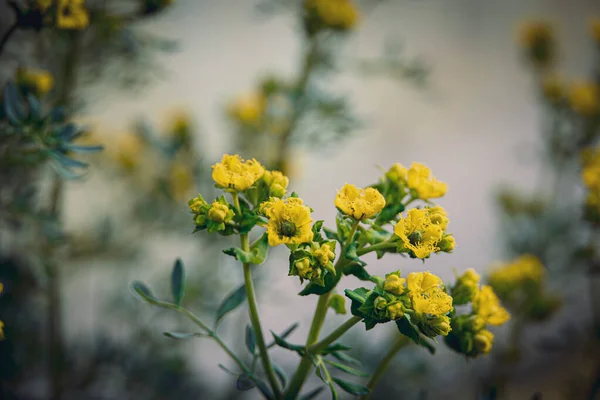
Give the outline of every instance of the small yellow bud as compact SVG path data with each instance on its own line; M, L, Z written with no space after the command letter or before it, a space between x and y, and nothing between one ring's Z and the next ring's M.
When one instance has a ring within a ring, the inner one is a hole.
M324 243L319 249L315 250L313 254L321 266L325 266L335 258L335 253L332 251L331 246L329 243Z
M472 300L475 294L477 293L480 276L472 269L468 269L463 275L458 278L456 283L452 290L452 294L453 300L455 304L460 305L465 304Z
M429 218L432 223L437 225L443 230L445 230L449 222L446 211L440 206L436 206L427 208Z
M289 183L289 179L279 171L265 171L263 178L264 181L269 188L269 196L281 198L285 195Z
M400 296L404 291L405 279L400 277L398 274L389 274L386 278L384 285L384 290L397 296Z
M402 318L404 314L402 303L398 302L390 305L387 308L388 315L391 320L394 320Z
M208 218L213 221L219 223L227 222L227 218L230 210L228 206L216 201L212 203L211 207L208 212Z
M494 339L493 333L487 330L483 330L479 332L474 336L473 344L476 350L481 354L488 354L491 350Z
M195 214L200 214L202 211L202 207L207 205L207 203L199 193L198 196L195 198L189 200L188 203L190 211Z
M593 82L578 82L571 87L570 96L569 95L571 106L575 112L585 116L592 116L597 114L600 110L600 88Z
M448 253L451 253L455 248L455 239L453 235L451 234L447 234L443 236L441 240L438 244L440 251Z
M373 304L374 304L374 308L379 311L384 310L387 306L387 301L383 296L382 298L381 296L376 298Z
M0 340L3 340L5 338L3 328L4 328L4 324L1 320L0 322Z
M294 265L298 273L298 276L305 279L310 279L310 276L313 270L310 265L310 260L307 258L303 258L303 259L296 261Z
M565 96L565 87L564 82L558 75L554 74L549 74L543 77L542 84L542 90L544 95L548 101L552 103L556 103L560 100Z
M407 179L408 169L396 162L386 173L385 175L389 180L398 184L406 183Z

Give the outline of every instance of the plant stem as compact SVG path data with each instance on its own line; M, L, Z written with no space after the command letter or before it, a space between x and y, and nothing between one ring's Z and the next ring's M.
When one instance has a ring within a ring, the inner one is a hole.
M359 249L357 251L357 255L360 256L376 250L383 250L396 247L395 243L385 241L365 248Z
M328 310L328 304L334 288L328 292L319 296L319 298L307 340L306 345L307 349L318 341L319 335ZM312 366L312 361L308 351L301 361L292 379L288 388L284 394L284 399L295 399L298 395L302 386L311 370ZM346 264L347 260L343 255L351 242L360 222L356 220L347 241L342 247L340 255L335 265L336 273L339 274L343 273L343 266Z
M395 356L402 348L409 344L409 338L403 335L398 335L398 336L393 346L384 357L378 365L367 385L368 388L372 391L383 376L388 367ZM361 397L365 400L368 399L369 395Z
M312 353L318 353L326 348L350 329L355 325L361 321L363 321L361 317L354 316L350 318L325 338L319 342L314 344L310 346L307 350Z
M243 272L250 319L251 323L256 339L256 343L259 350L262 365L276 398L279 398L281 394L278 381L270 360L261 325L257 303L255 290L252 278L251 263L243 263ZM241 249L248 252L250 248L248 234L240 234ZM232 193L233 202L239 214L241 215L241 210L238 193Z

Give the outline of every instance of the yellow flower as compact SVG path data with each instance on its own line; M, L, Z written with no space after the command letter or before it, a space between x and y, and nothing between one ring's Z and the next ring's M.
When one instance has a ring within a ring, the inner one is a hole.
M519 34L520 44L527 50L529 59L540 66L546 66L551 62L554 57L554 33L552 27L549 23L541 21L531 21L522 25Z
M406 183L407 179L408 169L398 163L394 163L390 168L385 174L388 179L398 184Z
M392 273L387 275L384 284L384 290L397 296L401 296L404 291L405 279L400 277L398 273Z
M443 235L443 230L439 225L432 223L430 218L426 209L410 209L406 217L400 219L394 228L394 232L401 240L405 248L412 250L416 257L423 259L431 253L439 250L438 244L441 240Z
M184 164L180 163L176 163L170 167L170 173L169 180L171 195L176 199L184 199L188 197L191 191L194 187L194 178L192 172L189 167Z
M480 276L473 269L469 269L463 273L463 275L458 278L456 283L452 289L452 296L454 300L455 304L462 305L460 304L465 304L472 300L473 296L477 293Z
M264 169L260 163L254 159L245 161L238 155L231 155L225 154L220 163L216 163L213 167L212 178L216 183L225 188L232 189L236 191L242 191L251 187L256 181L262 177L264 173Z
M2 283L0 281L0 295L2 293L4 288Z
M409 188L415 191L419 199L426 200L433 198L438 198L444 196L447 190L447 185L433 177L429 168L422 164L413 162L407 173L407 183Z
M302 200L298 198L288 198L287 200L275 199L261 207L268 219L267 229L269 244L272 246L277 246L281 244L298 244L312 241L313 238L311 213L310 208L304 205Z
M313 269L310 265L310 260L307 258L303 258L303 259L296 261L294 265L295 265L299 277L300 277L304 279L310 279L312 275L313 271Z
M542 90L544 95L549 102L555 103L562 99L565 95L565 84L562 78L556 74L552 73L544 76L542 82Z
M593 39L599 44L600 44L600 17L596 17L590 21L590 32Z
M138 165L141 160L143 148L145 144L138 135L128 133L119 137L117 143L117 149L116 158L118 163L124 168L130 170L134 169Z
M35 4L37 8L38 9L43 12L44 12L49 9L53 2L53 0L36 0Z
M446 211L440 206L430 207L426 208L429 218L433 224L437 225L444 230L446 229L449 222Z
M59 0L57 16L57 25L59 28L71 30L81 30L89 25L89 14L84 4L84 0Z
M578 113L585 116L589 116L597 114L600 110L600 91L597 85L592 82L579 82L572 85L569 98L570 98L571 107Z
M284 196L286 192L289 183L289 179L280 171L265 171L263 178L264 181L269 188L269 195L273 197L278 197L280 198Z
M440 251L450 253L454 250L456 245L454 236L451 234L444 234L441 240L438 244Z
M199 193L196 198L190 199L188 203L190 211L195 214L199 214L202 212L202 208L207 205L207 203Z
M263 117L267 104L267 98L261 93L255 93L253 94L249 94L239 97L234 103L230 105L229 110L230 115L235 119L243 123L250 125L258 125Z
M35 93L39 97L43 96L49 92L54 86L54 79L52 75L49 71L22 68L18 68L16 72L16 79L18 84Z
M1 320L0 322L0 340L3 340L5 338L3 328L4 328L4 324Z
M408 275L406 281L412 303L413 310L419 314L426 314L434 316L441 316L452 310L452 298L444 291L442 279L437 276L428 272L413 272Z
M335 258L335 253L332 251L331 244L325 242L319 249L315 250L313 254L315 258L321 266L325 266Z
M513 290L528 282L533 282L539 284L542 280L545 273L544 267L539 259L532 255L523 255L510 263L496 267L490 273L488 279L492 287L496 288L501 293Z
M359 220L372 217L381 211L385 205L385 200L379 191L373 188L360 189L351 184L346 184L337 194L334 203L343 213L356 219Z
M498 326L503 324L510 319L510 315L507 310L502 307L498 298L491 286L486 285L482 285L481 289L474 295L472 302L472 308L474 313L485 321L485 323Z
M307 0L305 3L305 8L310 11L314 11L317 16L322 20L324 24L332 28L347 30L353 27L357 24L360 17L358 10L351 0Z
M474 336L473 343L476 350L481 354L488 354L491 350L494 339L493 333L487 330L481 330Z
M214 201L211 206L208 212L208 218L215 222L219 223L228 222L227 219L231 219L233 217L233 213L231 213L229 207L226 205L222 204L218 201Z

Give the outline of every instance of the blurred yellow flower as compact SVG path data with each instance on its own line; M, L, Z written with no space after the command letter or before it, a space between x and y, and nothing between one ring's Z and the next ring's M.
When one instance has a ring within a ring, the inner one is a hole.
M437 225L444 230L446 229L449 222L446 211L440 206L430 207L426 208L428 216L432 223Z
M481 289L474 295L472 302L472 309L475 314L488 324L497 326L505 323L510 319L510 315L506 309L501 306L500 301L496 294L494 292L491 286L486 285L482 285Z
M543 278L545 271L541 261L535 256L526 254L507 264L498 266L491 271L488 278L490 285L495 288L497 287L501 293L506 291L499 288L514 288L528 282L533 282L539 284Z
M555 103L562 99L565 95L565 82L558 74L554 73L550 73L545 75L542 79L542 90L545 97L549 102Z
M126 133L119 136L117 140L117 150L115 155L117 161L123 169L131 170L137 167L141 159L145 144L141 138L138 135L130 133Z
M426 200L433 198L438 198L444 196L447 190L447 185L433 177L430 169L421 163L413 162L407 173L407 186L415 191L419 199Z
M223 188L232 189L236 191L243 191L251 187L256 181L262 177L264 173L264 169L260 163L254 159L245 161L238 155L233 155L225 154L220 162L213 165L212 179Z
M600 44L600 17L595 17L597 18L593 18L590 22L590 32L593 39L599 44Z
M600 110L600 90L597 84L593 82L579 82L572 85L569 97L572 109L581 115L588 116L596 115Z
M0 321L0 340L3 340L5 338L4 333L4 329L3 331L4 325L3 321Z
M24 86L27 90L31 90L36 96L41 97L48 93L54 86L54 79L52 75L49 71L37 69L28 69L19 67L16 72L16 81L19 86Z
M344 214L352 217L359 221L374 216L382 210L385 205L385 199L377 189L372 188L360 189L351 184L347 184L339 191L338 191L334 202L335 206L341 210Z
M54 0L36 0L35 3L36 7L43 12L45 12L52 5L53 1Z
M285 200L279 199L274 199L261 207L268 219L267 229L269 244L272 246L277 246L281 244L298 244L312 241L313 237L311 211L309 207L303 204L302 200L298 198L289 198Z
M352 28L358 23L360 16L359 12L355 4L349 0L307 0L305 3L305 8L309 11L314 12L324 24L332 28L346 30Z
M229 108L229 112L232 117L242 123L255 126L259 124L262 118L266 108L266 97L261 93L254 93L241 96L232 103Z
M406 183L407 181L408 169L403 166L399 163L394 163L390 168L385 174L388 179L398 184Z
M530 21L521 25L519 33L519 40L521 45L526 49L528 58L540 67L548 66L554 58L555 44L554 32L551 24L543 21Z
M394 228L394 232L401 240L404 247L412 251L416 257L423 259L431 253L439 250L438 244L441 240L443 236L443 229L438 225L431 222L427 209L410 209L405 217L400 219Z
M404 291L405 279L400 277L398 273L392 273L387 275L384 284L384 290L397 296L403 295Z
M89 25L89 13L85 7L84 0L58 0L57 25L59 28L71 30L81 30Z
M172 197L179 200L188 198L195 186L194 181L194 177L190 167L182 163L176 162L170 167L169 178L170 194L171 192Z
M493 333L487 330L482 330L477 332L473 339L473 344L478 353L483 354L488 354L491 350L493 344L494 338Z
M452 297L445 292L442 280L437 276L429 272L413 272L408 275L406 281L412 303L412 307L415 312L419 314L425 314L433 316L441 316L451 311L452 307Z

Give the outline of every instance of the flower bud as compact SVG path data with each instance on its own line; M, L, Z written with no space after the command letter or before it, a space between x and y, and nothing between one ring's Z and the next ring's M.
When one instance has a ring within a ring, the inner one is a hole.
M310 279L310 274L311 276L312 269L310 265L310 259L308 258L303 258L297 261L296 261L294 265L297 271L299 277L306 279Z
M200 226L205 225L207 221L206 218L207 217L203 214L199 214L195 216L194 221L195 225Z
M441 240L438 244L438 246L442 252L450 253L454 250L455 246L455 239L452 234L447 234L443 236Z
M321 266L325 266L329 264L335 257L335 253L333 252L329 243L323 243L319 249L315 250L313 254L315 258Z
M390 305L387 307L387 311L388 317L392 320L394 320L402 318L404 314L404 310L402 305L403 304L399 302Z
M482 330L475 335L473 340L473 344L476 350L481 354L488 354L491 350L494 338L493 333L487 330Z
M274 197L280 198L284 196L286 192L289 183L289 179L280 171L265 171L263 178L265 183L269 189L269 196Z
M383 310L386 308L387 304L387 300L383 297L379 296L381 297L377 297L374 302L374 308L379 311Z
M384 285L384 290L397 296L400 296L404 291L405 279L400 277L398 273L392 273L387 275Z
M427 208L429 218L432 223L436 224L442 228L442 230L445 230L449 222L446 211L442 207L438 206L433 206L435 207Z
M227 222L233 217L233 214L227 205L221 204L218 200L212 203L211 207L208 212L208 218L213 221L218 223L222 223Z
M424 334L429 337L434 337L440 335L447 336L451 330L450 318L444 315L432 318L428 318L421 322L419 326Z
M459 305L465 304L472 300L473 297L477 291L480 277L473 269L468 269L463 275L459 277L456 283L451 292L453 299L454 304Z

